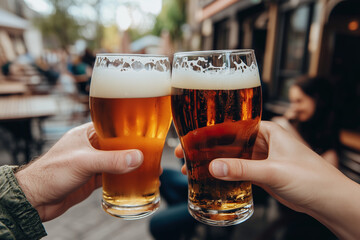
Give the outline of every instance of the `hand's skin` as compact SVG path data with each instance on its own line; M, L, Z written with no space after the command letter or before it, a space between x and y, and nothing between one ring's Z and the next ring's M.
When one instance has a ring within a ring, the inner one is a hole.
M297 211L303 212L310 215L320 221L337 235L340 239L360 239L360 229L358 225L360 221L360 204L355 200L360 198L360 185L352 181L345 176L338 170L295 138L289 134L282 128L276 124L269 122L262 122L260 128L254 149L254 159L264 159L262 160L228 159L217 159L212 161L209 167L210 173L215 177L224 180L239 181L246 180L251 181L265 189L266 191L285 205ZM175 152L176 157L183 157L182 149L178 147Z
M286 130L292 135L298 139L301 142L308 147L310 147L308 144L295 128L289 121L287 118L283 117L275 117L271 119L271 121L276 123L283 127ZM337 168L338 168L339 157L334 149L328 149L327 151L322 154L321 153L321 157Z
M87 198L96 188L100 187L102 183L101 176L101 172L121 174L134 170L143 163L143 156L141 152L137 150L111 151L103 151L93 148L97 146L97 137L92 122L73 129L68 132L44 155L16 173L15 175L28 200L37 210L42 221L47 221L57 217L71 207Z

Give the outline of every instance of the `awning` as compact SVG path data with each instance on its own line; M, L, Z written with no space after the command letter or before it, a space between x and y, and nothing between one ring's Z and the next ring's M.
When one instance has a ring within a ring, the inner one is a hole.
M254 5L256 5L262 2L262 0L216 0L214 1L197 11L196 15L196 19L199 23L211 17L228 8L233 7L239 10L240 9L245 9Z
M0 9L0 29L1 27L5 28L9 28L23 30L27 29L27 28L29 25L29 21L26 20L18 16L3 9Z
M147 35L133 42L132 42L130 47L132 52L136 52L141 50L147 47L156 47L160 46L161 39L159 37L151 35Z

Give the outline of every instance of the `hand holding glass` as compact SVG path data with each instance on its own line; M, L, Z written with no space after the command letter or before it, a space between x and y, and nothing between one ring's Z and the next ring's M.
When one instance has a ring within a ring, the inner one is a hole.
M169 59L164 56L136 55L121 55L101 54L96 57L90 89L90 108L92 120L99 139L99 148L105 150L140 149L144 156L144 162L140 167L132 172L121 175L103 173L103 195L102 206L105 211L114 216L129 220L142 218L151 214L158 209L160 201L159 186L160 162L166 137L171 121L170 98L170 66Z
M252 215L253 209L252 191L250 182L226 181L215 179L209 172L209 162L216 158L251 158L255 140L258 132L262 108L261 89L258 69L253 50L227 50L223 51L188 52L174 54L171 85L172 89L171 103L174 122L184 152L187 169L189 187L188 204L190 214L196 219L207 224L220 226L233 225L244 221Z

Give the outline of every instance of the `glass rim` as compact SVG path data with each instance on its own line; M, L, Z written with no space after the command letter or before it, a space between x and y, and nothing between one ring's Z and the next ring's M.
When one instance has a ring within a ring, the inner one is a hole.
M227 49L225 50L213 50L195 51L190 51L180 52L174 53L174 57L178 57L197 56L202 56L214 54L221 54L225 53L236 54L246 53L250 54L254 54L254 50L252 49Z
M122 57L145 57L149 58L154 57L163 57L168 58L170 57L165 55L149 54L140 54L124 53L98 53L97 52L96 57L104 57L108 56L117 57L115 56Z

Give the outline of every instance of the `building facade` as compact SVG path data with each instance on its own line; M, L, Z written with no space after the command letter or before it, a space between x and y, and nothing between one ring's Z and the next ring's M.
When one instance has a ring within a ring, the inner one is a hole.
M31 19L39 15L28 7L23 0L2 0L0 3L0 66L10 61L14 61L19 56L29 53L37 58L42 53L42 39L41 34L31 23Z
M250 48L255 50L262 80L266 88L267 98L264 107L272 115L282 114L287 106L288 100L287 96L288 90L296 77L306 74L313 76L322 75L331 76L338 91L337 96L341 112L347 116L342 119L342 128L360 130L358 120L360 116L360 108L355 109L351 106L356 102L360 102L360 82L355 73L357 66L360 61L360 1L354 0L203 0L189 1L188 24L192 32L187 46L190 51L200 48L204 50L215 49L231 49ZM350 112L353 117L348 117Z
M282 115L289 106L288 95L288 90L296 78L302 75L319 76L326 76L333 86L335 91L336 112L339 118L340 136L340 170L354 180L360 183L360 78L357 73L360 69L360 1L356 0L197 0L188 2L188 27L191 33L187 33L188 50L231 49L254 49L259 67L262 82L264 99L263 119L268 120L277 115Z

